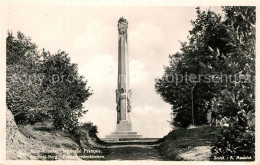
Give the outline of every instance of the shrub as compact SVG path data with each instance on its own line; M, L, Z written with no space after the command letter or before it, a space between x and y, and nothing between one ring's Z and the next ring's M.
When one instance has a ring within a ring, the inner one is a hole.
M223 127L215 142L214 146L211 151L212 155L211 158L212 160L216 160L221 157L225 160L254 160L255 156L255 133L254 126L250 126L250 128L247 124L247 119L245 114L242 109L242 111L240 111L236 117L230 119L228 123L230 125L227 127Z
M92 125L94 124L90 122L86 123L83 123L80 127L89 132L89 133L91 137L95 137L96 133L98 133L97 129L98 129L96 125Z

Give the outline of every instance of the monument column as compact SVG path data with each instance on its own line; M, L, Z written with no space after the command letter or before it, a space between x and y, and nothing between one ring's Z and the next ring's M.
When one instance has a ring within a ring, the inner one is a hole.
M118 84L117 93L119 93L120 97L120 103L118 103L118 106L120 106L120 116L120 120L125 120L129 121L128 117L129 115L127 111L128 107L130 108L130 103L128 101L129 97L131 97L132 96L128 95L129 91L129 76L128 55L127 50L128 52L127 45L127 32L128 24L127 20L122 17L121 17L118 22L118 69ZM126 105L128 105L129 103L129 106Z
M123 139L140 138L141 136L142 135L137 135L137 132L132 132L132 127L130 115L131 109L131 98L132 92L130 88L129 90L129 68L128 53L127 30L128 26L128 22L125 18L121 17L118 22L118 76L117 81L116 98L117 108L116 106L117 114L117 120L116 131L106 136L106 138L111 139Z
M116 92L117 112L118 110L117 117L117 131L132 131L132 127L130 117L130 111L131 107L130 103L131 95L131 91L129 88L129 69L128 62L129 64L128 57L128 52L127 45L128 47L127 40L127 32L128 24L127 20L122 17L121 17L118 22L118 78L117 83L118 83Z

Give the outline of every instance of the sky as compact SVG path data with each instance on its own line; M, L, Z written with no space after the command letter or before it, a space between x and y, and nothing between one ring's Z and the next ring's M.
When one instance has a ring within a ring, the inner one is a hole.
M129 7L112 6L108 7L102 6L50 6L46 5L42 6L32 5L34 6L9 6L7 12L7 28L15 34L18 30L31 37L33 42L37 44L40 49L44 48L52 53L56 53L59 49L68 52L72 62L78 64L79 73L84 76L94 93L84 104L85 107L88 111L81 120L83 122L91 121L98 126L98 136L103 137L116 130L116 101L115 90L117 86L117 74L118 40L117 21L122 16L128 20L128 36L130 87L132 90L132 108L131 117L133 130L146 137L155 137L159 138L165 136L172 128L169 123L171 119L171 106L163 101L160 96L155 91L155 78L162 76L164 71L163 66L168 65L169 61L168 55L173 54L180 50L180 45L179 41L186 41L192 27L190 21L196 19L196 6L192 7L154 6L140 7L135 6ZM203 9L211 8L213 11L220 12L220 7L203 7Z

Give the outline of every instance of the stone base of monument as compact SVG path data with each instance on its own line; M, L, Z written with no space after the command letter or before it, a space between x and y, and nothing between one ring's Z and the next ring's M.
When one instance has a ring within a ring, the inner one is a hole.
M130 121L125 120L121 120L116 126L116 132L132 132L132 125Z
M132 129L132 127L131 122L125 120L121 120L123 121L119 121L121 122L117 124L116 131L111 133L111 135L106 135L105 138L106 141L122 141L135 139L142 138L142 135L138 135L137 132L133 132Z
M142 137L142 135L138 135L137 132L112 132L111 135L108 135L104 138L114 140L122 140L126 139L128 140L140 138Z

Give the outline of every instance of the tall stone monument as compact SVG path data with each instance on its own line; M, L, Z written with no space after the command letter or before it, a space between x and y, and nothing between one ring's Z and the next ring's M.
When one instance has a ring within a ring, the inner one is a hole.
M140 138L141 136L142 135L137 135L137 132L132 132L132 127L130 115L131 109L131 98L132 92L130 88L129 87L129 71L128 50L127 33L128 23L126 19L122 17L121 17L118 22L118 74L116 94L116 100L117 108L116 106L117 116L117 120L116 131L106 136L106 138L111 139L118 139L116 140L125 139L131 139Z

